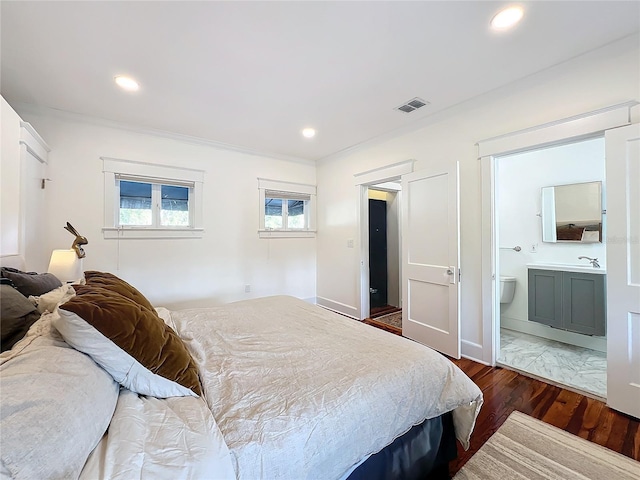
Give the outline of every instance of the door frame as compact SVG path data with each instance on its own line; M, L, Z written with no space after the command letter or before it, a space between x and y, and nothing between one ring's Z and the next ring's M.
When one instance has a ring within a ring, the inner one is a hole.
M358 258L360 276L358 284L360 302L358 315L360 320L368 319L370 312L369 285L369 247L368 230L369 226L368 217L368 193L369 187L378 186L386 182L390 182L399 181L402 175L413 172L415 160L411 159L355 174L355 184L358 189L358 226L360 250L360 254ZM402 226L400 222L399 229L399 233L402 237Z
M389 275L390 255L391 251L388 245L388 234L393 226L388 220L390 203L387 200L387 194L393 194L397 196L398 191L387 189L386 186L392 186L385 183L383 187L374 186L368 188L369 197L368 201L369 219L368 229L369 233L369 255L368 259L369 267L369 289L370 309L373 308L371 304L374 297L371 282L375 272L372 271L372 264L377 258L379 273L377 289L379 294L384 293L378 297L378 301L386 300L380 306L389 305L389 293L393 293L389 288ZM372 218L377 222L384 223L384 240L381 235L375 235L375 230L371 224ZM379 247L384 246L384 250L378 250L377 255L372 251L374 247L371 241L374 236L380 241ZM371 198L374 193L384 194L384 199L378 198ZM399 226L396 222L396 231L399 231ZM384 256L384 262L380 262L382 256ZM374 211L372 216L372 206ZM400 248L398 248L398 253L400 252Z
M500 342L499 315L500 315L499 288L496 277L499 273L497 202L496 193L496 159L503 156L551 146L564 144L603 135L606 130L631 124L631 108L639 103L632 101L546 124L477 142L481 174L481 218L482 226L481 267L482 275L481 284L482 306L482 346L477 359L492 366L496 365Z

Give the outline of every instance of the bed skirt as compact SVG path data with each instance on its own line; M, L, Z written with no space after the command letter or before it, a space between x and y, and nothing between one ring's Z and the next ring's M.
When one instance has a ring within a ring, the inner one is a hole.
M381 480L400 479L404 480L421 479L450 479L448 469L450 461L456 458L457 454L456 440L451 411L441 416L426 420L422 423L413 427L406 433L379 452L373 455L360 465L348 476L348 480Z

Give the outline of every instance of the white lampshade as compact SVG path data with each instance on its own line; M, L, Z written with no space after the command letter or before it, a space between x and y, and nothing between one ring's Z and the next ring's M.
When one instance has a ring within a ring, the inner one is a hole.
M53 274L63 283L79 280L82 276L82 259L78 258L76 251L72 249L64 250L60 249L58 250L53 250L48 268L48 272Z

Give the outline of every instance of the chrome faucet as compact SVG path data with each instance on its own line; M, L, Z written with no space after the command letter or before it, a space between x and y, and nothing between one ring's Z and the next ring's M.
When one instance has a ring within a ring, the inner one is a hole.
M589 260L593 267L594 268L600 268L600 266L597 258L592 258L585 256L579 256L578 259L585 259Z

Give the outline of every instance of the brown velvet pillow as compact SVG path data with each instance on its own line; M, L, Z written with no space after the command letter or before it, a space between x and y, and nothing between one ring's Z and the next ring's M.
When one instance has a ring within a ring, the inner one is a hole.
M112 375L114 379L127 388L138 393L162 398L198 394L202 394L197 368L184 344L177 334L154 313L126 297L107 289L90 285L74 285L77 295L59 307L60 317L51 321L71 346L87 354Z
M86 280L86 284L92 286L97 286L111 290L125 297L130 299L153 312L156 316L157 313L152 305L144 295L134 287L125 281L114 275L108 272L90 271L86 271L84 274Z

